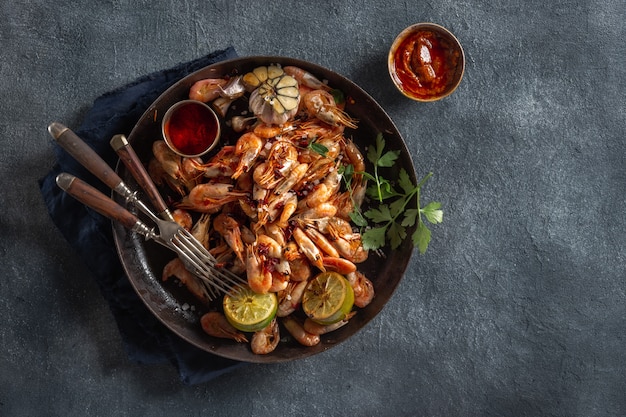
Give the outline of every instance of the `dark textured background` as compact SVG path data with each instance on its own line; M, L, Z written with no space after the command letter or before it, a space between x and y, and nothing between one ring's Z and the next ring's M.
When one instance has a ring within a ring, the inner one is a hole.
M4 273L0 283L0 416L168 415L322 415L395 416L617 416L626 414L626 240L625 236L626 48L626 4L623 0L571 1L333 1L317 6L285 1L56 1L0 1L0 127L1 229L0 258ZM92 278L49 219L36 183L55 162L46 126L54 120L75 128L96 97L140 76L233 45L240 55L284 55L316 62L352 79L383 105L406 138L419 175L434 171L423 197L443 202L445 223L433 227L433 241L426 256L415 253L403 282L383 312L349 342L307 360L277 365L250 365L199 386L184 386L171 366L136 365L129 362L110 312ZM464 46L467 60L466 75L456 94L432 104L413 103L395 91L386 73L386 53L393 39L403 28L418 21L433 21L453 30Z

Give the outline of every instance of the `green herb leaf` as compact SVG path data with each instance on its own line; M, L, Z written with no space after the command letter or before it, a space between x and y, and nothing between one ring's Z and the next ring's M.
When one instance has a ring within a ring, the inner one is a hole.
M395 190L392 186L392 185L389 181L382 179L380 182L380 186L381 196L383 200L392 197L400 195Z
M401 195L393 188L391 183L384 179L379 179L379 183L370 185L366 190L366 195L377 200L381 202L386 199L397 196Z
M342 165L340 169L341 169L341 173L345 176L349 176L351 177L354 173L354 166L351 164L349 164L344 166Z
M364 179L365 179L372 181L376 181L376 177L366 172L357 172L362 175L363 175ZM374 186L375 188L375 185Z
M376 149L374 146L369 146L367 153L367 158L371 163L375 165L377 164L378 156Z
M323 145L313 141L309 143L308 147L315 152L325 157L329 150L326 146Z
M422 207L421 211L430 223L435 224L442 223L443 219L443 212L440 208L442 203L436 202L431 202L423 208Z
M391 214L394 218L398 217L401 213L405 206L406 202L403 198L399 198L391 203L389 206Z
M385 146L385 141L383 137L382 133L378 133L378 134L375 140L375 147L369 146L368 152L367 156L369 161L375 165L377 165L377 161L381 156Z
M401 168L399 173L398 184L404 191L407 195L408 194L412 193L415 188L415 186L412 182L407 171L403 168Z
M413 182L409 174L404 168L400 168L396 182L385 179L379 172L379 168L388 168L394 166L400 155L400 151L385 151L385 142L382 133L378 133L373 144L368 147L367 158L374 166L374 173L360 172L364 179L372 182L366 189L366 195L379 203L378 208L371 208L363 214L357 206L349 215L353 223L360 227L367 227L369 220L376 225L362 233L363 247L368 250L377 249L384 246L388 240L391 250L398 248L407 236L407 227L417 226L411 237L413 245L418 247L421 253L425 253L431 238L431 233L422 220L422 214L428 222L434 224L441 223L443 219L443 211L439 202L433 202L420 209L420 189L432 175L432 172L423 177L416 186ZM348 165L343 169L344 181L349 191L355 167ZM395 188L396 184L400 188L401 192ZM390 201L383 204L385 200Z
M389 238L391 247L393 249L397 249L406 237L406 229L402 226L396 222L392 222L389 227L387 233L387 237Z
M425 253L427 249L431 239L431 232L421 220L418 224L418 226L412 236L412 241L415 246L417 246L420 253L423 254Z
M380 167L392 167L399 156L400 151L388 151L378 159L377 164Z
M345 101L345 97L344 92L338 89L332 89L330 92L331 96L332 95L335 102L335 103L339 105L344 103Z
M364 218L362 213L355 207L349 214L349 216L353 223L357 226L361 227L365 227L369 224L368 223L367 219Z
M393 219L388 206L385 204L381 204L378 209L371 208L364 213L365 217L366 217L377 223L387 222Z
M402 222L402 226L410 227L414 225L418 216L419 209L406 209L404 213L404 218Z
M362 245L365 250L375 250L380 248L384 246L385 242L386 227L376 227L366 230L362 235Z

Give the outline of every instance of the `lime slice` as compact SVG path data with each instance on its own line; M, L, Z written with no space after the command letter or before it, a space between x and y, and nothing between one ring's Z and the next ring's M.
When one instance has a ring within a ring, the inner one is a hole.
M255 332L263 329L268 326L277 313L278 301L276 295L273 293L260 294L255 292L248 287L242 287L234 290L224 296L223 303L224 314L231 325L240 331L249 332Z
M344 319L348 315L352 309L354 301L354 295L353 290L346 278L335 272L324 272L312 279L308 284L303 295L302 302L302 307L305 314L312 320L320 324L325 325L332 324Z

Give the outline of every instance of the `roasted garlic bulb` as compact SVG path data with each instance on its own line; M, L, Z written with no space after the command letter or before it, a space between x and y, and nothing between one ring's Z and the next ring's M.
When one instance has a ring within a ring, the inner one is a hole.
M292 77L286 74L281 67L272 65L258 67L243 76L243 82L246 87L251 93L249 100L249 109L262 121L267 124L283 124L293 117L297 113L300 100L300 96L298 82Z

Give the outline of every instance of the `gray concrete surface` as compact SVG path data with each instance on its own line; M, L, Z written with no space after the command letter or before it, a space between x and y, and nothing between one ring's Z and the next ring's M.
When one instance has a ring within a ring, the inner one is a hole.
M626 414L626 240L625 236L626 186L626 57L626 6L622 0L519 1L333 1L321 3L278 1L44 1L0 1L0 140L1 262L4 272L0 284L0 416L222 416L327 415L386 416L617 416ZM76 127L95 98L140 76L233 45L240 55L284 55L316 62L351 78L383 105L405 137L420 175L434 171L423 197L443 202L445 222L433 228L433 244L425 256L414 254L404 280L383 312L348 343L306 360L272 366L250 365L200 386L183 386L173 367L130 364L111 315L88 271L51 224L36 183L54 164L53 149L45 127L54 120ZM386 52L396 34L409 24L428 20L451 28L465 47L468 69L456 94L435 104L415 104L395 91L386 73Z

